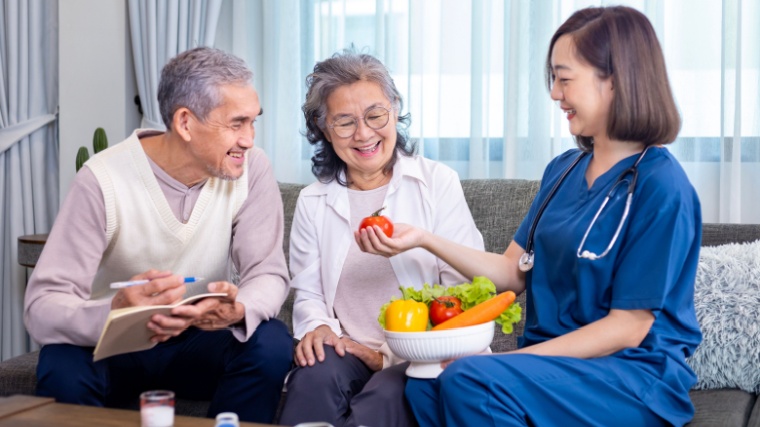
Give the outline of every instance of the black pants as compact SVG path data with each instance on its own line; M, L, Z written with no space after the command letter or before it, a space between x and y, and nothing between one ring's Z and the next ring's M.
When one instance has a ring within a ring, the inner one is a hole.
M292 364L292 340L285 325L277 319L261 323L247 342L240 342L227 330L208 332L193 328L149 350L114 356L97 362L92 361L93 348L64 344L46 345L41 349L37 371L37 395L53 397L59 402L112 407L128 407L144 391L152 389L166 389L174 391L177 397L194 400L211 400L208 416L213 418L217 413L227 411L236 412L241 420L270 424L275 415L284 379Z
M286 397L279 423L285 425L293 425L304 422L326 421L337 427L348 426L395 427L418 426L404 395L406 380L405 370L408 362L373 373L362 361L355 356L347 354L343 357L338 356L332 347L325 346L325 360L312 366L297 367L288 376Z

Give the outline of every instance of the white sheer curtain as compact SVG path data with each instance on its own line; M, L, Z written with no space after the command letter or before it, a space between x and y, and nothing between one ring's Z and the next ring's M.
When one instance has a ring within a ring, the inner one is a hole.
M293 130L303 131L303 117L294 118L303 100L303 80L314 63L352 44L381 58L390 69L412 115L411 135L418 140L421 154L453 166L463 178L539 178L548 160L574 145L558 109L552 103L545 88L543 66L550 36L574 10L592 5L625 4L641 10L650 18L663 44L672 84L684 124L678 141L669 147L682 163L701 197L705 222L760 223L760 199L753 190L760 182L760 43L760 3L755 0L357 0L263 0L251 3L240 0L226 0L226 7L247 11L221 18L229 46L243 39L248 48L234 50L256 66L267 118L260 128L258 142L272 157L280 181L313 182L308 166L310 148Z
M263 111L262 116L257 119L255 144L265 150L273 166L277 179L282 182L310 182L314 180L310 167L311 150L301 132L304 128L300 107L305 95L305 78L314 64L311 41L314 36L308 16L313 16L313 2L297 0L226 0L222 10L216 46L244 58L254 72L254 84L258 92Z
M58 13L57 3L44 0L4 0L0 9L0 207L0 275L2 282L0 297L2 316L0 335L0 356L3 360L29 351L31 345L23 324L23 302L28 270L18 264L17 243L18 236L48 232L58 208L58 182L57 110L58 100L57 76L58 70L57 21Z
M142 128L164 129L156 97L161 69L169 59L181 52L199 46L213 46L222 0L128 0L130 31L139 94L143 111Z

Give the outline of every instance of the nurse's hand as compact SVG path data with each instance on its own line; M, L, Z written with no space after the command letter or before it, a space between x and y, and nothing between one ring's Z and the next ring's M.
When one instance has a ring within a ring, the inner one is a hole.
M392 237L387 237L379 226L367 227L355 232L355 239L360 249L365 252L390 257L421 245L425 235L425 231L416 227L405 224L395 223Z

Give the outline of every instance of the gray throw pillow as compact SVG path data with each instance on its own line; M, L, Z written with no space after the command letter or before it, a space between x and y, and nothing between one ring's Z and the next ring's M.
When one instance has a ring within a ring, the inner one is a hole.
M703 335L703 341L692 356L687 361L699 378L695 389L737 388L754 394L760 390L760 240L750 243L725 245L713 247L702 247L695 285L695 308Z

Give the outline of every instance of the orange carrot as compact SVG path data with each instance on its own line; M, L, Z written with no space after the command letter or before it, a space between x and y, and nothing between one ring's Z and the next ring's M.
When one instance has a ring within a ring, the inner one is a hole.
M506 291L474 306L467 310L433 327L432 330L440 330L470 326L485 323L495 319L514 302L516 295L513 291Z

